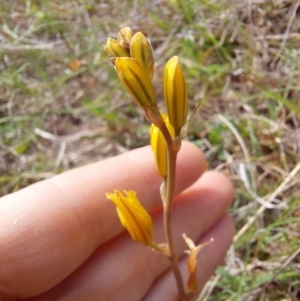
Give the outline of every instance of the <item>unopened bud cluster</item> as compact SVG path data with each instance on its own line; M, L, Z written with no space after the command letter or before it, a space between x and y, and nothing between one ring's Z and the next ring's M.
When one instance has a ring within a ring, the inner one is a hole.
M166 126L172 139L180 137L181 131L187 121L188 103L185 79L177 56L172 57L167 63L164 70L163 79L164 102L167 112L167 116L162 116L156 105L156 98L153 86L151 82L154 74L154 63L152 47L142 32L134 33L130 27L122 27L118 34L117 40L108 38L104 48L114 65L119 78L126 91L143 111L145 116L152 124L150 132L151 139L150 140L154 154L158 173L163 177L167 177L167 168L166 147L163 136L160 131L162 126Z

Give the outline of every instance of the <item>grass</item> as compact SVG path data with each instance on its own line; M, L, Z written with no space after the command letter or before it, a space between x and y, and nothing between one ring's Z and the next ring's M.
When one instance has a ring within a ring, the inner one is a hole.
M201 104L190 122L188 137L204 151L212 169L220 170L230 177L236 187L236 198L231 210L237 229L234 245L229 252L223 266L219 268L200 296L198 300L298 300L300 296L300 267L299 256L291 257L299 250L300 200L300 178L299 173L300 143L299 58L300 40L299 1L231 1L227 0L183 1L108 1L104 3L92 0L74 2L50 1L28 1L14 0L0 4L0 142L0 181L2 196L65 170L115 155L148 143L148 126L120 87L113 69L102 49L107 36L115 37L120 25L128 25L145 33L150 39L155 50L156 70L154 81L158 98L162 100L161 77L164 64L174 54L179 56L187 78L191 111Z

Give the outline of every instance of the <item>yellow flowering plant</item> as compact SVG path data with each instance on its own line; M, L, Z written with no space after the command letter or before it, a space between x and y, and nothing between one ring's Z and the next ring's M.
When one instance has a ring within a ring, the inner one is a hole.
M142 205L134 191L125 191L123 195L117 188L113 193L107 193L106 197L116 205L118 215L122 224L136 242L149 247L169 258L177 284L179 300L188 300L194 296L197 289L196 269L197 263L197 255L202 248L207 243L197 246L184 234L184 238L189 248L187 252L189 255L188 264L189 278L185 286L182 276L174 247L171 223L171 216L174 192L177 153L180 151L182 138L188 114L188 102L185 78L177 56L172 57L166 64L163 75L163 84L164 100L167 114L161 113L157 106L154 88L151 81L154 73L154 59L151 45L142 32L134 33L130 27L124 27L119 30L117 40L108 38L104 49L114 65L118 76L124 88L141 109L147 120L151 123L150 132L150 142L153 152L158 174L162 177L161 196L163 205L164 225L166 243L156 244L153 240L153 226L151 217Z

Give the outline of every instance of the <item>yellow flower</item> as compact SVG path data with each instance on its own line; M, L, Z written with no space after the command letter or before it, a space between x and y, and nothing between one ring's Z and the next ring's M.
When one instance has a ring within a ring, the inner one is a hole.
M133 32L131 28L129 27L125 27L121 28L118 34L118 40L121 46L125 48L128 52L128 53L130 52L129 47L130 49L130 42L133 36Z
M133 58L128 58L120 57L116 59L115 67L120 80L124 87L136 103L144 110L146 106L152 106L156 104L156 99L153 87L149 78L145 70L137 60Z
M167 152L166 143L164 137L159 128L152 124L150 128L150 142L154 155L156 166L157 171L161 177L165 178L167 175ZM163 119L167 127L172 138L174 137L174 130L168 119L167 115L163 114L162 115Z
M136 59L142 66L146 71L150 79L151 80L152 80L154 73L154 62L152 48L149 42L146 38L143 33L139 32L137 32L132 38L130 42L130 53L131 57Z
M104 49L107 54L110 58L113 64L114 63L115 63L116 58L119 57L129 57L129 52L123 47L121 45L118 41L109 37L108 36L106 45L104 45Z
M197 257L198 253L202 250L203 247L209 244L214 240L212 239L207 242L201 244L197 246L195 246L194 242L188 237L184 234L183 233L183 237L190 250L189 250L185 252L189 254L188 263L189 277L187 282L187 286L188 290L192 292L196 292L198 290L197 275Z
M118 190L114 190L114 193L107 193L106 198L112 201L117 207L117 213L122 224L127 230L131 236L133 240L147 246L152 246L153 228L152 219L145 209L141 204L136 195L135 191L124 191L125 195L124 195Z
M166 107L168 112L168 116L171 123L175 130L175 135L179 137L181 129L185 124L187 119L188 107L188 103L186 87L185 79L183 73L179 64L178 57L174 55L167 63L164 70L163 79L164 99Z

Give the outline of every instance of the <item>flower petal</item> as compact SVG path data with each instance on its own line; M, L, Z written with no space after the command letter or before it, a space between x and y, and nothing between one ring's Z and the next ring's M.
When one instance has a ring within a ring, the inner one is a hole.
M152 80L154 73L154 62L152 49L151 45L142 32L137 32L132 38L130 42L130 54L132 58L134 58L139 61L139 62L146 71L148 75L150 80Z
M188 246L190 250L186 252L190 254L189 255L187 266L188 264L189 277L187 282L187 286L188 290L192 292L196 292L198 290L197 275L197 256L198 254L202 249L204 247L214 241L213 240L212 238L209 242L205 242L197 246L195 246L194 242L184 234L183 233L183 237Z
M124 191L125 195L124 195L118 190L114 190L114 193L107 193L106 195L107 199L111 200L117 207L117 212L119 217L122 224L127 230L131 236L133 240L147 246L151 245L153 234L153 228L152 219L145 209L141 204L136 196L135 191Z
M185 124L187 119L188 107L188 103L186 87L185 79L178 60L178 56L173 56L167 63L164 70L163 79L164 99L166 107L168 112L168 116L171 123L175 130L175 135L179 137L181 129Z
M133 30L129 27L122 27L119 32L118 35L118 40L121 46L129 53L130 51L130 41L133 35Z
M143 109L147 106L152 106L156 104L156 99L153 87L147 74L145 70L137 60L133 58L123 58L120 57L116 59L116 70L120 80L124 87L136 103Z
M156 168L159 175L164 178L167 176L167 149L165 140L163 134L162 134L160 129L153 124L152 124L150 128L150 142L154 156L156 165ZM172 138L174 137L174 130L168 119L167 115L163 114L162 115L162 116L167 127Z
M109 37L108 36L106 45L104 45L104 49L107 54L110 58L113 63L115 63L116 58L119 57L129 57L129 52L123 47L122 47L118 41Z

